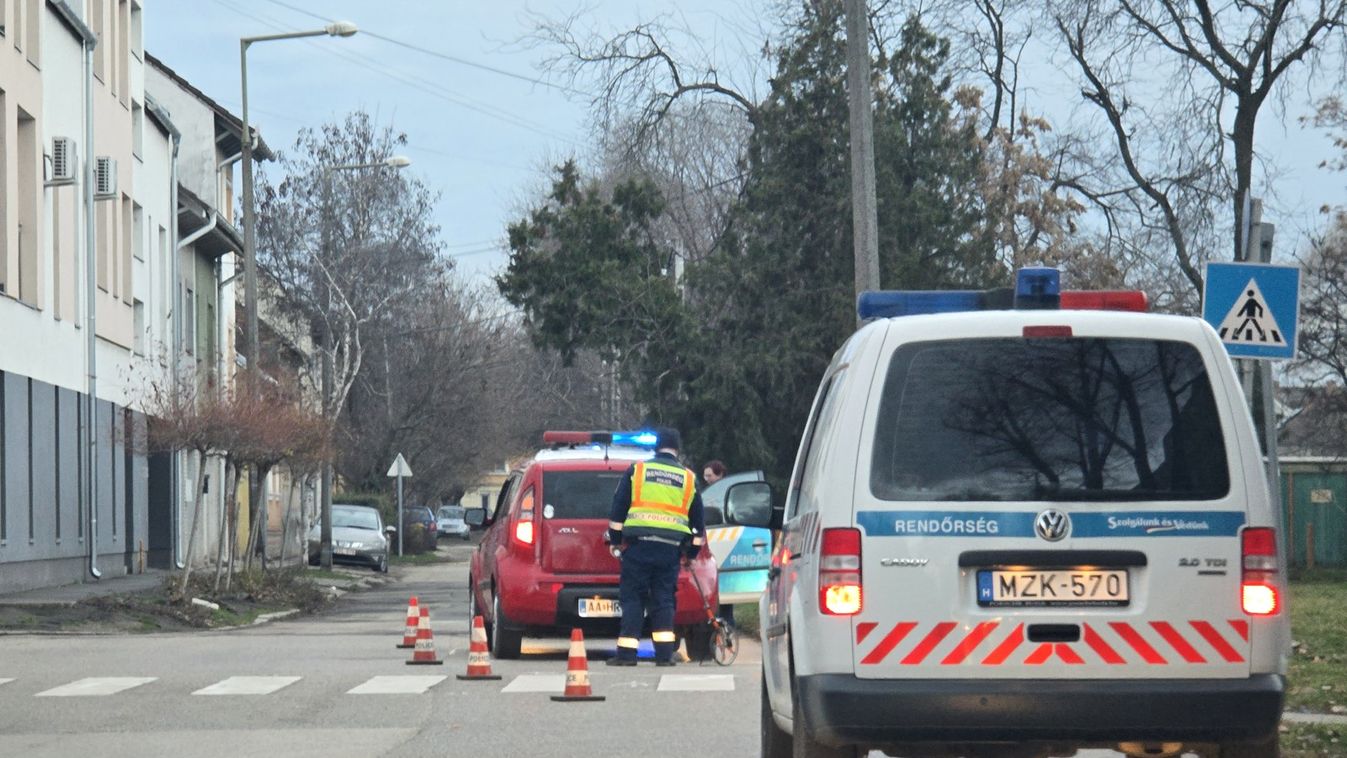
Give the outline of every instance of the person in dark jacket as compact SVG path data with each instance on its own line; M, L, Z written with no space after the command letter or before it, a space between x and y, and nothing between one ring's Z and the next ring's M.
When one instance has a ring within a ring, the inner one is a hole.
M677 643L674 625L676 585L681 561L694 559L705 542L703 507L694 472L681 465L677 457L682 441L676 429L656 428L656 453L653 459L632 464L613 495L607 542L623 549L619 593L622 615L617 655L607 661L608 665L636 666L638 644L647 610L649 614L657 666L673 666Z

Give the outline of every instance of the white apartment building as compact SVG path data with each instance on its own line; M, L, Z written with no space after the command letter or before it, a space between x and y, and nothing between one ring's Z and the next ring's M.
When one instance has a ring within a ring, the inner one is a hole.
M232 221L229 135L236 153L242 123L195 90L147 62L142 46L143 0L0 0L0 593L172 565L181 554L183 494L190 472L146 451L144 406L152 383L167 383L176 363L211 388L228 379L234 294L220 289L222 261L242 246ZM96 385L95 424L87 424L90 384ZM175 262L181 239L189 241ZM86 74L86 44L92 48ZM147 97L147 77L156 85Z

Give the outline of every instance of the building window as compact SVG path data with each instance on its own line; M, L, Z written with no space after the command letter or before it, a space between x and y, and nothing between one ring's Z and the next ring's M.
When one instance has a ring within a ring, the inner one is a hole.
M145 355L146 328L145 317L145 305L141 300L135 299L133 307L133 322L134 326L133 345L133 350L136 355Z
M118 5L116 40L113 53L117 56L116 63L118 74L118 90L121 102L124 106L128 104L130 89L130 41L129 28L130 24L129 5L128 0L119 0Z
M129 306L132 299L132 275L133 223L132 202L128 195L123 194L121 204L122 211L121 228L121 244L118 253L118 259L121 263L120 291L113 293L120 295L124 303Z
M18 266L17 297L30 305L39 306L37 289L38 281L39 212L38 205L41 194L39 169L41 158L38 143L38 132L35 119L21 108L17 112L17 128L16 133L17 185L15 195L18 214L17 222L18 236L17 260Z
M4 119L6 101L4 89L0 87L0 198L8 195L11 188L7 185L8 173L7 169L8 151L6 142L7 136L7 131ZM0 232L0 294L6 294L8 290L7 283L8 259L8 235ZM7 209L8 203L0 202L0 230L8 229ZM6 0L0 0L1 4Z
M144 125L144 108L140 103L132 100L132 148L133 156L138 159L143 159Z
M97 249L97 286L105 292L109 290L109 259L110 249L109 240L111 231L111 222L113 215L109 209L111 203L105 201L96 203L96 228L95 233Z
M87 0L90 6L91 29L101 42L94 49L94 74L101 81L105 81L107 52L108 45L101 43L107 38L105 32L105 4L108 0Z
M196 333L196 298L194 290L190 287L185 289L185 295L183 299L183 342L182 349L186 354L191 355L195 353Z
M7 516L6 473L7 438L8 426L6 416L6 383L7 377L4 372L0 372L0 545L4 545L7 541Z
M131 53L139 60L143 60L143 42L142 11L140 3L136 2L132 2L130 12Z
M132 252L136 260L145 261L144 218L144 212L142 207L137 202L133 206L132 241Z
M20 36L26 36L27 60L35 66L40 66L40 44L41 10L44 4L42 0L24 0L26 7L24 25L19 28Z

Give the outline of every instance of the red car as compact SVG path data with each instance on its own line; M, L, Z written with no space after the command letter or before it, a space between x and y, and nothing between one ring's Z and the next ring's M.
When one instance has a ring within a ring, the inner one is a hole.
M490 518L481 508L468 511L468 522L490 524L472 558L469 579L470 616L483 615L491 649L496 658L511 659L520 656L522 636L566 637L578 626L589 636L616 638L621 614L618 599L620 564L605 542L608 514L617 483L635 461L652 458L653 451L638 447L571 442L540 451L531 462L516 470L502 487ZM710 643L704 607L687 569L682 570L678 581L675 626L693 658L703 657ZM705 547L691 566L711 608L717 608L717 570L711 553ZM619 436L595 432L595 440ZM559 436L548 433L545 441Z

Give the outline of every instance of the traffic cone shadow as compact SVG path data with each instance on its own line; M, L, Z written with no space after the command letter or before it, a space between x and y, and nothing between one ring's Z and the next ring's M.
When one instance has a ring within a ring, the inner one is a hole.
M492 674L489 653L482 615L476 615L473 619L468 657L467 672L456 677L460 680L500 680L501 676Z
M587 656L582 631L577 628L572 630L564 694L551 696L551 700L560 702L583 701L604 701L606 696L594 695L588 678Z
M402 641L395 646L399 649L411 649L415 647L419 622L418 598L415 596L410 596Z
M430 625L428 608L421 606L419 610L419 620L416 639L412 657L410 660L406 661L407 665L440 665L444 662L439 659L436 653Z

